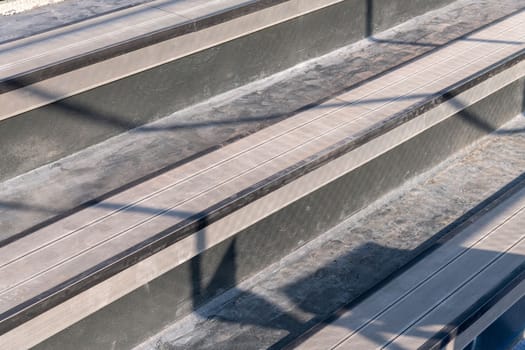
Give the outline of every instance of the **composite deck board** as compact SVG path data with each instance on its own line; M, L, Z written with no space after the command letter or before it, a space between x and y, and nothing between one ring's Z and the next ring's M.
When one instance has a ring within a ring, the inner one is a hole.
M517 268L525 264L525 234L521 228L525 223L525 190L521 190L491 211L425 258L331 323L307 339L296 348L301 349L316 349L320 346L329 349L417 349L452 322L487 293L494 289Z
M394 115L471 76L513 54L521 52L525 47L525 13L523 12L482 30L463 40L457 41L401 68L247 137L138 185L43 228L0 249L0 313L4 313L87 270L210 207L320 152L337 143L357 137ZM518 74L524 75L524 68Z

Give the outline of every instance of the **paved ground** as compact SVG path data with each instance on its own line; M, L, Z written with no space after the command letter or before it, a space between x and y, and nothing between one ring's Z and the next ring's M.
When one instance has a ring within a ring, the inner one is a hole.
M279 349L314 324L323 320L331 313L355 298L407 262L422 250L426 241L438 233L444 234L469 221L475 213L482 212L486 204L479 205L507 186L514 185L522 186L525 179L525 159L522 154L525 143L525 115L520 115L495 133L485 138L475 145L408 183L282 260L266 269L180 321L137 349Z
M462 219L471 208L525 172L525 160L521 156L524 144L525 118L520 117L501 131L485 140L473 150L411 183L353 219L344 223L292 256L271 267L183 321L144 347L164 349L278 348L338 307L356 296L415 255L418 246L437 231ZM423 53L453 38L516 9L523 5L522 0L505 0L495 5L487 1L461 1L449 8L450 12L435 12L387 33L281 75L252 85L147 126L143 130L157 130L148 134L132 132L0 185L0 217L8 219L0 223L2 235L15 233L81 202L88 196L96 196L170 163L182 159L210 145L193 141L220 143L228 135L239 135L264 126L311 101L317 99L379 72L383 69ZM211 127L210 120L224 121L225 128Z

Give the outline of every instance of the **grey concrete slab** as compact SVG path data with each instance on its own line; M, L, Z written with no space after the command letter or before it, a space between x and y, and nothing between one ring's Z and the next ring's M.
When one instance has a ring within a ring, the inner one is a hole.
M333 101L328 101L312 111L308 110L203 157L106 199L102 202L40 229L30 235L1 248L0 292L5 298L4 310L8 310L82 273L85 269L111 260L113 256L132 249L159 233L174 230L196 215L222 203L226 199L234 199L243 190L254 190L277 174L286 173L295 166L324 152L329 148L370 132L401 114L407 106L397 106L396 101L418 94L418 86L432 85L432 90L409 103L423 105L424 100L449 87L434 70L442 66L450 69L446 74L462 82L481 68L470 71L469 67L481 59L487 59L483 67L489 67L525 47L524 44L507 44L471 43L466 48L470 59L467 64L458 59L463 53L455 48L456 43L444 49L452 52L452 57L425 69L415 69L411 76L404 72L410 65L389 73L386 78L390 75L404 77L386 88L380 79L364 84L364 90L370 84L378 84L379 90L390 89L398 94L391 100L385 99L386 106L392 102L396 107L383 114L382 107L369 106L368 99L374 99L377 90L357 101L351 95L361 96L360 86L344 95L355 103L333 107ZM400 140L395 140L394 146L441 122L449 116L504 87L525 75L525 64L519 63L492 78L477 94L473 92L470 97L459 96L442 105L450 104L453 109L442 116L426 117L424 113L412 122L406 123L410 133L399 134ZM493 41L503 37L518 41L525 37L520 21L516 14L515 23L501 33L496 25L487 29L485 35ZM207 165L216 163L207 170L191 163ZM171 180L157 186L158 179L163 177ZM432 55L410 64L416 67ZM517 95L521 97L521 81L517 81ZM388 145L388 141L377 141L378 148ZM386 133L384 138L396 139L397 133L390 136ZM423 126L417 126L419 119L424 120ZM378 156L387 150L376 150ZM324 112L335 107L336 112ZM520 99L514 106L521 107ZM403 123L398 129L406 128ZM356 161L355 167L361 165Z
M513 207L503 215L486 214L491 218L482 224L475 223L387 285L342 316L332 324L326 326L326 330L331 329L331 338L324 338L325 329L313 336L298 347L304 349L315 349L314 341L323 343L332 342L330 348L337 349L364 349L368 348L417 349L475 304L486 294L492 291L519 267L525 260L521 243L525 237L518 228L523 223L524 191L507 200L515 203L520 201L520 206ZM448 255L449 250L457 251L447 259L442 259L443 254ZM341 338L334 337L334 332L331 328L338 328ZM432 264L434 259L441 259L440 264ZM380 301L384 303L382 308Z
M77 22L136 5L146 3L153 0L102 0L74 1L69 0L62 3L53 4L10 16L2 16L0 27L0 43L27 37L62 26Z
M59 246L62 242L61 243L62 238L69 239L68 236L76 234L76 229L70 232L66 232L77 224L84 225L82 220L92 221L93 220L105 220L109 217L100 217L95 215L93 218L89 219L89 214L86 218L83 215L92 211L96 214L100 215L96 213L98 209L103 209L107 208L103 206L104 202L100 204L102 205L94 206L92 210L88 210L79 212L79 215L72 215L71 217L73 221L79 217L83 219L77 222L70 222L71 225L66 225L62 228L55 225L50 225L51 230L50 233L55 233L59 235L66 234L63 237L55 238L50 241L43 241L33 248L31 249L36 249L30 253L32 254L26 254L21 250L19 256L14 256L13 259L19 261L35 258L38 255L43 255L39 258L46 256L49 258L43 260L46 264L50 264L47 266L39 265L43 269L38 271L29 270L26 268L33 266L39 266L34 264L29 264L24 262L24 266L16 270L23 273L22 279L24 279L20 283L26 291L33 290L36 288L30 287L33 283L41 283L37 281L43 281L47 283L45 279L38 279L39 277L47 275L50 273L53 274L58 274L59 278L64 278L65 275L63 271L58 271L59 265L64 265L65 261L71 269L68 273L75 273L77 267L81 269L84 263L83 259L87 258L92 259L93 255L89 246L94 244L88 240L94 238L94 236L87 236L81 239L82 240L74 239L76 246L79 250L74 254L69 257L60 256L55 253L58 251L64 252L65 250L60 248ZM335 134L332 135L328 133L325 135L322 134L323 132L330 132L330 127L331 127L335 130L331 130L336 133L340 132L340 137L347 136L349 131L357 132L356 130L350 129L346 130L346 129L337 130L337 124L330 126L330 123L326 124L329 128L325 130L321 127L326 123L321 123L316 128L315 124L315 120L310 122L313 128L312 132L313 132L310 136L312 140L317 138L316 142L312 143L306 147L303 146L307 144L300 145L302 144L293 143L299 140L304 143L305 140L298 134L294 137L290 137L293 133L292 131L287 135L283 135L283 141L281 146L288 146L295 150L295 149L299 150L295 155L291 155L292 163L300 160L307 156L313 152L317 152L314 146L319 146L318 143L323 140L323 136L328 143L321 147L329 146L329 144L335 142L333 137ZM150 217L152 218L151 222L153 223L155 221L154 225L162 225L169 224L173 225L177 218L172 217L168 217L172 215L166 215L158 216L155 214L161 214L165 213L167 203L172 203L169 205L173 205L173 198L163 198L159 195L161 192L154 194L158 197L155 199L152 195L149 199L153 198L152 204L155 204L150 211L146 212L137 212L127 209L135 207L123 208L123 212L129 212L133 216L133 220L137 219L137 224L147 223ZM506 108L514 108L516 109L506 111L506 113L501 114L499 117L504 119L497 119L496 124L501 122L510 115L514 115L521 108L523 95L522 92L522 82L519 80L516 84L512 84L506 89L501 90L502 96L499 96L498 93L493 97L496 101L500 101L502 97L507 98L507 97L515 102L506 104ZM299 118L302 118L305 114L308 115L309 111L304 112L299 114L293 118L291 118L286 121L279 124L275 125L275 127L268 128L262 131L258 134L255 134L245 139L240 141L236 145L235 143L225 148L221 149L221 151L227 151L233 149L238 144L244 142L248 142L252 139L257 138L259 134L263 134L275 129L276 130L282 129L281 124L290 124L293 128L297 128L299 130L298 126L293 127L293 122ZM103 246L107 247L109 249L103 248L98 252L101 254L95 254L97 259L103 259L104 255L110 251L115 244L120 241L119 245L122 241L120 235L120 231L113 237L108 237L109 239L105 241L110 243L106 244L105 242ZM507 42L504 46L502 43L501 47L493 49L493 53L499 53L503 55L502 57L505 57L513 51L519 50L514 43L510 44ZM250 184L258 181L258 177L249 175L251 176L246 177L248 182L240 184L236 184L232 182L231 190L239 190L239 188L244 188ZM520 66L516 64L516 67L511 67L507 69L510 71L515 72L509 76L512 80L505 83L504 81L502 86L497 87L493 87L493 89L497 90L502 87L511 82L520 74ZM136 231L137 235L135 237L133 231L136 229L132 227L130 233L132 234L127 235L125 240L128 245L133 242L132 239L141 239L140 235L142 231L138 230ZM340 116L342 117L343 125L346 124L351 125L354 116L358 116L359 113L354 114L349 112L346 116L344 113ZM499 34L506 34L509 38L519 40L521 37L518 35L514 38L504 31L506 30L511 31L516 28L520 28L519 21L514 24L510 25ZM204 197L209 194L202 191L203 195L202 200L207 203L212 203L212 202L220 200L220 197L214 196L212 192L209 192L210 198ZM5 275L3 280L7 282L4 288L8 289L17 288L17 282L12 281L8 275ZM187 216L187 212L192 212L192 210L196 210L202 207L202 205L192 204L187 208L183 207L184 211L180 211L180 215ZM10 245L3 248L15 246L13 245L25 244L24 242L33 241L33 237L35 237L35 234L31 234L31 239L22 239L18 241L14 242ZM264 178L270 175L280 168L276 168L272 167L268 168L269 174L264 173L261 175L263 179ZM471 48L481 48L484 46L490 46L486 43L482 44L479 43L475 44L471 44ZM212 180L219 180L219 177L215 176L210 176L203 182L208 183ZM430 118L426 121L431 123L426 125L421 131L423 131L427 128L433 123L437 123L440 121L432 122L432 118ZM435 159L427 158L423 163L427 164L431 164ZM193 171L188 172L188 176L194 176L193 173L195 173L195 178L200 175L194 172L196 171L192 170ZM462 68L469 67L469 63L462 63L465 67L461 66L455 67L460 70ZM183 179L186 175L182 176L178 176L172 175L172 179ZM190 193L192 188L196 190L197 186L189 182L187 183L192 186L189 187ZM439 67L439 64L444 64L448 66L450 65L445 61L442 62L438 62L434 67ZM456 79L460 79L458 78L457 71L452 71L447 74L454 74ZM131 220L116 220L127 224L131 224ZM457 109L456 112L461 110L466 106L456 107L452 104L451 106ZM52 236L47 235L41 235L35 238L38 240L38 237L43 237L48 239ZM397 181L401 181L404 177L394 177L393 180ZM398 81L399 88L403 87L404 81ZM210 153L209 156L202 157L202 159L207 159L212 156L216 153ZM493 36L488 38L491 40L496 40L500 37L496 36ZM337 107L339 110L344 111L347 107L343 106ZM433 88L440 90L444 87L442 86L441 88L437 85L433 85ZM442 150L441 156L448 154L444 152L448 149L443 148ZM107 228L113 225L107 225L105 229L98 231L100 232L107 231ZM491 81L495 81L499 79L499 75L494 77ZM175 169L175 172L180 172L180 169L185 169L185 166L181 167L182 168ZM488 130L478 130L479 134L482 134ZM158 232L159 228L155 226L153 230L154 232ZM476 50L471 50L471 56L475 55ZM287 164L276 162L275 164L280 166ZM474 64L476 61L475 59L470 61L470 65ZM372 120L370 125L374 125L374 123L379 121L379 119L376 121ZM488 94L494 92L490 89L485 92ZM486 53L486 50L481 50L477 53ZM464 139L461 141L467 143L470 139ZM493 59L499 59L496 57L491 57L489 54L488 58ZM229 174L235 172L221 171L224 173ZM152 183L152 181L145 183L146 185L150 183L152 184L155 183L156 179ZM8 259L9 261L6 260L6 266L12 262ZM189 194L184 191L180 191L180 194ZM266 155L269 151L267 150L261 153ZM355 93L359 93L360 89L361 88L357 88ZM336 118L331 118L329 122L333 122ZM265 162L264 160L258 159L257 162ZM433 78L436 76L429 75L428 78ZM477 100L474 100L466 104L471 104ZM495 105L495 102L485 102L491 104ZM470 125L473 130L476 130L477 128ZM488 61L484 63L490 65L492 64ZM375 112L374 110L368 109L371 113ZM187 166L189 166L198 161L194 161ZM417 128L411 132L418 132ZM166 177L166 174L163 175L158 178ZM331 101L327 101L327 104L333 103ZM324 118L326 114L322 114L321 117ZM235 171L246 171L244 170L238 169ZM137 186L133 191L129 192L130 193L141 186ZM414 70L414 74L416 74L418 70ZM419 81L415 81L415 83L423 83ZM300 147L304 147L304 150L300 150ZM412 137L413 135L411 134L406 137ZM251 166L256 165L257 161L256 163L249 165ZM252 149L261 148L257 146ZM222 196L226 195L225 193L221 193ZM1 254L5 259L6 255ZM475 138L475 133L471 135ZM123 192L124 197L127 192ZM38 251L42 247L42 252ZM510 51L501 51L508 49ZM479 66L475 69L481 69ZM252 174L256 175L257 171ZM199 193L195 193L191 196L198 194ZM365 114L369 114L369 112L365 112ZM349 118L345 122L345 118ZM420 163L416 163L419 167ZM125 201L121 203L129 203ZM401 94L402 97L401 91L397 91ZM285 141L284 140L285 138L289 138ZM110 216L109 220L113 219ZM362 105L358 107L363 108ZM160 202L153 202L160 200ZM112 209L119 209L115 207ZM6 302L7 300L11 298L6 298ZM454 122L458 122L455 119ZM266 138L262 138L263 141ZM145 200L149 200L147 197ZM118 212L117 215L121 215ZM81 257L78 260L77 257ZM60 260L56 260L57 257ZM63 230L65 227L66 231ZM397 79L392 79L394 81ZM395 82L393 83L395 87ZM423 99L426 95L422 97ZM460 99L462 96L460 94ZM398 110L399 112L402 108ZM169 176L167 178L169 181ZM167 174L170 174L169 171ZM60 222L58 225L60 226ZM46 229L42 229L41 231ZM476 70L472 71L475 72ZM447 85L443 86L446 87ZM282 135L278 136L281 137ZM289 153L292 154L293 152ZM359 95L362 96L362 94ZM230 190L230 188L227 189ZM35 279L32 278L35 277ZM20 295L20 293L17 294Z

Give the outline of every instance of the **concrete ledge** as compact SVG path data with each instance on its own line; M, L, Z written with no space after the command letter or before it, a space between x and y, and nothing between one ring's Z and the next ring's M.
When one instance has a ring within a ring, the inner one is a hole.
M239 88L156 121L124 133L98 144L7 181L0 183L0 240L46 225L58 215L64 216L93 201L101 199L152 177L168 168L172 168L259 130L289 117L325 98L407 63L432 49L443 45L520 8L518 0L506 0L489 8L472 0L462 0L457 3L408 22L391 30L324 56L294 67L281 73ZM484 13L483 21L479 22L480 12ZM375 41L384 42L380 46Z
M65 0L8 0L0 2L0 15L10 15L26 11L35 8L64 1Z

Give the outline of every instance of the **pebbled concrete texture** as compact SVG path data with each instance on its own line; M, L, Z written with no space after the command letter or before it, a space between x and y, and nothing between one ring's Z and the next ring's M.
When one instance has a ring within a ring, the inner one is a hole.
M386 32L270 77L245 86L174 114L157 122L146 125L0 184L0 241L9 238L61 213L167 166L174 164L214 146L220 145L232 138L240 137L286 117L298 109L407 61L479 27L523 7L522 0L502 0L497 5L490 1L462 0L440 10L431 12ZM38 139L26 145L28 153L38 146Z
M525 184L525 159L522 155L525 142L525 115L520 115L490 135L431 170L413 179L337 226L251 278L243 282L137 347L136 350L215 349L282 349L298 336L361 295L422 252L432 237L445 237L468 224L484 213L498 197L511 188L522 188Z
M525 78L513 83L380 156L265 218L198 256L151 281L151 282L100 310L44 342L37 348L42 349L71 348L75 343L82 343L84 349L98 349L108 347L110 342L115 349L126 349L142 341L149 336L156 333L175 320L198 308L205 302L288 254L342 221L389 191L395 189L414 176L446 159L454 152L472 143L521 111L525 85ZM409 251L395 253L392 263L398 258L409 259L423 248L419 246ZM380 279L382 269L395 268L395 264L375 266L374 259L365 261L377 271ZM368 288L369 279L364 279L362 285L357 283L353 286L362 291ZM339 303L343 300L334 296ZM424 247L425 243L417 242Z
M9 0L2 6L16 7L8 3L51 3L43 7L35 8L3 18L0 28L5 29L0 31L0 43L25 37L65 25L133 6L150 2L154 0L68 0L64 2L56 3L63 0ZM436 0L432 1L422 0L402 0L398 1L386 0L366 0L348 1L354 8L354 14L357 9L365 8L368 12L368 23L364 26L365 34L370 35L389 28L395 23L401 23L416 15L448 4L452 0Z
M49 339L37 348L42 349L71 348L72 344L81 343L84 349L97 349L109 347L108 339L115 349L126 349L140 342L227 289L248 278L264 267L278 260L339 223L389 191L401 186L405 181L443 161L452 154L470 144L489 132L496 129L522 111L525 82L525 78L514 82L378 157L270 215L187 262L173 269ZM399 258L409 259L423 248L418 246L410 251L396 253L393 261ZM382 263L378 268L373 259L366 262L381 276ZM366 284L353 286L365 290L371 286ZM333 300L342 301L334 296ZM424 247L426 243L418 242Z

